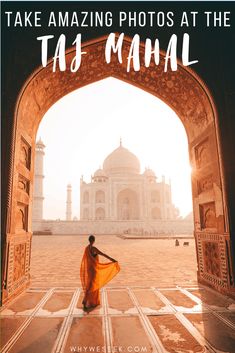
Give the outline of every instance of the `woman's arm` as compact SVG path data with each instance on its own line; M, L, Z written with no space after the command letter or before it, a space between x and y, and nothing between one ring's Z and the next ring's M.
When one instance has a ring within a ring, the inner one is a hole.
M108 259L113 262L118 262L116 260L101 252L98 248L94 247L93 247L95 251L95 253L96 253Z

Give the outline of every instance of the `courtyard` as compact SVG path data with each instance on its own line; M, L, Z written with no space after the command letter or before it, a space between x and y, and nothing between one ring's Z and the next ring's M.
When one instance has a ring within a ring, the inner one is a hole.
M96 236L96 246L103 252L118 260L122 269L108 285L101 289L101 304L91 311L83 311L82 306L83 294L79 277L80 261L87 242L87 236L33 236L31 266L31 285L27 290L1 309L1 324L2 330L1 349L2 353L63 353L76 352L85 353L89 352L158 353L174 353L225 352L234 353L235 341L235 301L229 298L197 283L195 247L194 239L179 239L180 246L176 247L174 239L126 239L116 236ZM186 246L182 245L185 241L190 243Z
M180 246L176 247L174 239L124 239L117 236L109 235L101 235L96 237L95 246L100 250L118 261L120 265L121 269L120 273L107 285L111 287L124 286L162 286L189 285L198 283L196 273L197 269L195 243L194 239L180 239ZM88 236L60 235L58 236L53 235L49 236L33 236L32 248L31 271L31 287L64 287L81 286L79 273L81 260L85 246L88 245ZM182 246L185 240L189 242L189 246ZM106 258L100 257L100 261L106 262Z

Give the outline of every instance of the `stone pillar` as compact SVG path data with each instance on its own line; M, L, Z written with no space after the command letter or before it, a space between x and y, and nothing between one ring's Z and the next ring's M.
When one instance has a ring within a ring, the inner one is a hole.
M171 179L169 179L169 202L170 208L169 206L170 212L170 219L174 219L174 207L172 201L172 196L171 183Z
M43 170L44 154L45 156L44 150L45 146L42 141L41 139L36 143L35 157L35 161L34 182L33 202L32 221L41 221L43 218L43 199L44 201L43 192L43 181L44 177Z
M80 181L80 220L83 220L84 216L83 205L83 176L81 176Z
M66 219L67 221L71 221L72 219L72 188L71 184L68 184L67 187L67 194L66 211Z
M162 191L161 189L162 193L161 191L162 195L162 210L161 212L162 218L164 221L167 217L166 210L166 204L165 189L165 177L166 176L162 175Z

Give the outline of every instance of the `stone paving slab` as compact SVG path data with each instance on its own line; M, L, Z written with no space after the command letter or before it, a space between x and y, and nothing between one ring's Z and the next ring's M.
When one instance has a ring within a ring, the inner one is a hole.
M73 292L56 292L58 293L53 293L53 294L43 307L42 309L48 311L49 313L52 312L57 312L62 310L67 309L70 303L72 298Z
M164 347L167 351L172 353L179 352L205 352L205 349L193 336L182 324L174 315L164 315L160 316L151 316L149 319L152 324L162 343Z
M167 290L162 290L161 293L169 300L170 300L173 305L179 307L189 308L193 308L196 304L196 302L191 299L184 294L178 290L171 291Z
M26 318L24 317L12 317L14 316L9 317L5 316L0 318L1 332L0 349L6 345L9 340L13 335L19 328L24 322Z
M235 312L233 313L229 312L227 313L226 311L224 314L223 312L223 317L227 318L228 320L234 324L235 327Z
M39 302L43 297L45 294L45 292L41 291L37 292L36 292L32 295L31 293L27 292L26 292L21 296L20 296L18 301L9 305L8 310L13 312L14 313L18 312L18 313L22 312L21 313L27 312L26 313L34 308Z
M139 290L141 289L137 290L133 290L133 292L139 303L144 311L145 312L151 313L158 312L160 313L166 311L166 306L161 300L159 297L157 297L151 289L147 289Z
M80 353L87 353L89 346L90 350L94 350L94 352L99 351L101 352L103 347L105 347L105 343L104 339L103 328L102 317L93 317L85 316L83 317L75 318L73 319L65 346L63 350L64 353L69 353L73 351L80 351Z
M215 349L221 352L225 352L234 353L235 349L235 333L234 329L223 323L221 320L210 313L199 313L195 314L185 314L186 317L208 341Z
M199 289L201 290L189 290L190 293L198 298L205 304L213 308L213 307L218 308L224 308L229 309L230 305L232 307L234 302L233 300L229 298L216 293L213 291L208 290L204 289ZM235 311L235 306L234 309Z
M118 290L114 291L110 290L107 295L108 299L108 310L110 314L114 314L114 313L119 314L123 314L136 313L137 315L137 309L136 311L135 306L128 293L126 290Z
M125 353L130 352L134 352L136 351L148 353L153 351L154 349L146 332L143 326L139 317L137 316L129 316L127 317L117 316L115 317L111 317L112 327L113 342L113 346Z
M101 305L96 308L87 312L83 311L81 302L83 294L81 288L63 288L51 288L46 292L39 288L37 290L32 288L20 296L8 307L4 307L1 313L2 327L3 331L2 352L27 353L62 353L66 352L95 353L140 353L151 352L155 353L178 352L190 353L209 352L215 353L215 349L224 352L234 353L235 341L235 311L224 307L221 311L221 306L210 307L203 303L200 307L202 312L194 312L192 305L193 300L190 296L192 289L185 287L158 288L154 287L141 287L110 288L106 287L101 290ZM235 302L221 295L215 294L221 305L221 299L226 304L228 300L233 310ZM210 289L203 288L194 288L198 293L203 292L203 296L214 294ZM31 310L22 311L22 303L26 297L29 302ZM15 311L8 309L13 307ZM203 310L206 305L206 312Z
M20 352L29 353L39 353L43 352L44 353L51 352L63 321L63 318L34 318L30 324L19 338L17 341L9 351L11 353L16 353Z

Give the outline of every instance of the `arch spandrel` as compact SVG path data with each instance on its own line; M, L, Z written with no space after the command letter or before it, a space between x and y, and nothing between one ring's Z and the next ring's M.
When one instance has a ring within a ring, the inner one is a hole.
M39 124L43 116L46 112L54 103L67 94L75 90L84 86L111 76L136 86L161 99L173 109L180 118L185 127L188 137L190 143L204 130L212 123L214 114L212 104L209 99L203 83L199 84L199 79L190 70L185 68L178 62L178 70L173 72L169 67L167 72L164 72L164 63L165 65L164 53L160 53L160 62L158 66L152 62L148 68L142 65L139 72L132 69L127 73L127 59L130 47L130 40L124 40L123 44L122 55L123 61L121 65L118 61L117 54L112 54L111 63L107 64L105 61L105 45L106 41L103 39L92 43L84 43L83 48L88 54L82 56L81 65L77 72L73 73L70 70L70 65L75 55L75 50L71 49L66 52L66 71L61 72L57 66L55 74L52 69L53 64L51 60L46 68L41 68L34 74L22 93L19 113L27 122L29 133L35 129L35 119L32 119L32 111L37 119ZM143 64L144 50L144 46L140 45L140 60Z
M193 142L213 121L214 117L213 103L209 99L207 92L203 84L197 76L190 70L184 68L179 62L177 71L171 71L169 68L167 72L164 72L165 56L161 51L160 58L160 62L157 67L152 61L149 67L147 68L142 65L139 71L133 71L133 69L129 72L126 71L126 61L121 65L116 62L114 66L114 73L116 78L121 79L138 87L159 98L172 108L181 120L186 130L188 137L189 143ZM123 57L126 59L129 53L130 43L125 42L126 46L123 52ZM140 61L144 63L144 49L142 44L140 51Z

